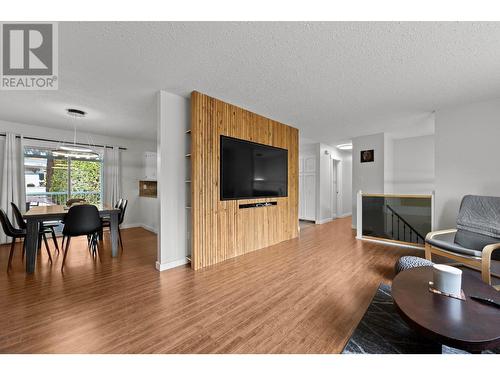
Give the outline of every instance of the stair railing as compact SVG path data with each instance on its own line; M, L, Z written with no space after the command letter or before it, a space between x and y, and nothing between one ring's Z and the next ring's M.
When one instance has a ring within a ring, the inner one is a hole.
M412 242L413 237L414 235L417 245L420 240L422 244L425 244L425 239L423 235L422 235L397 212L389 205L386 204L387 209L391 212L391 220L392 236L395 237L394 224L395 219L397 223L397 240L399 241L408 242ZM401 238L400 233L401 221L403 224L403 238ZM406 236L406 228L410 229L409 230L409 240L407 241Z

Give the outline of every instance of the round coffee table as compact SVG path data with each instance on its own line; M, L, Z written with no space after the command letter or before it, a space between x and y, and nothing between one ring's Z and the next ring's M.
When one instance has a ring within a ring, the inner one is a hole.
M475 295L500 300L500 293L493 288L467 272L463 272L462 287L466 297L465 301L436 294L430 292L428 282L432 280L432 267L418 267L401 272L394 278L392 286L392 295L397 310L407 324L421 334L446 345L471 352L475 352L500 347L500 309L473 300L468 296Z

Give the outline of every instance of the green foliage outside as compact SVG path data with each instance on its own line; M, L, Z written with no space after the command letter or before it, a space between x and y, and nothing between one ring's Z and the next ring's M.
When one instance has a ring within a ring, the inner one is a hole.
M57 198L57 203L64 204L68 198L84 198L89 204L100 204L101 170L101 162L82 160L71 160L71 197L68 197L66 193ZM54 163L50 186L48 188L48 192L67 192L68 176L67 160L63 159L54 159ZM79 194L79 192L94 192L94 194Z

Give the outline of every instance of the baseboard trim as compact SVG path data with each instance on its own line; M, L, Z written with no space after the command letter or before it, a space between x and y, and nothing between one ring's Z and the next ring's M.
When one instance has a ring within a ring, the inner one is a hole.
M166 270L181 266L186 264L190 262L185 258L171 262L162 264L157 261L156 264L156 269L161 272Z
M123 229L136 228L142 228L149 231L154 233L157 234L157 230L152 227L149 226L144 224L140 224L136 223L137 224L132 223L130 224L125 224L121 225L122 230Z
M138 227L142 227L142 224L134 223L129 223L127 224L123 224L120 226L122 229L126 229Z
M346 213L345 213L338 216L338 218L343 218L347 217L352 216L352 213L350 212Z
M343 218L350 216L352 216L352 214L350 213L344 213L346 214L338 215L334 215L333 217L324 219L317 221L314 222L317 224L323 224L327 223L336 219Z
M424 251L424 247L411 245L402 243L392 242L381 240L383 239L380 240L369 238L362 237L360 238L356 236L356 239L364 241L377 243L385 245L400 247L420 250Z
M149 231L154 233L157 234L158 234L157 230L154 228L150 226L146 225L141 225L142 228Z
M327 219L323 219L315 222L317 224L324 224L333 220L333 218L325 218Z

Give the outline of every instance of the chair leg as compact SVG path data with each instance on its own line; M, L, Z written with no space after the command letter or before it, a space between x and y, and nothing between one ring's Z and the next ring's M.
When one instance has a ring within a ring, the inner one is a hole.
M7 270L8 272L11 267L12 261L12 260L15 247L15 243L16 239L17 238L13 237L12 240L10 251L8 263Z
M98 235L96 235L95 238L95 251L96 255L99 259L100 263L101 262L101 258L100 249L99 243L100 243Z
M60 252L56 236L55 232L53 227L49 228L51 229L51 233L54 244L58 254L60 253Z
M66 242L66 248L64 250L63 263L62 261L61 271L63 270L65 263L66 259L69 249L69 248L71 237L67 237Z
M121 235L121 231L119 227L118 228L119 240L121 248L122 253L123 251L123 244Z
M26 242L24 238L23 240L22 255L22 262L24 262L24 260L26 249Z
M93 239L93 235L87 235L87 245L88 245L87 247L90 254L91 252L92 245Z
M41 249L42 237L42 233L39 233L38 238L38 246L37 250L39 251Z
M47 253L49 257L50 262L52 263L52 259L48 243L45 233L42 236L44 241Z
M97 252L98 254L98 236L96 236L94 240L93 249L93 253L94 257L97 257L98 256Z
M64 250L64 247L66 236L63 235L61 249Z
M430 244L426 243L425 246L425 258L430 261L432 261L432 248Z
M500 250L500 245L496 244L491 244L493 245L488 245L484 247L482 252L481 267L481 273L483 282L487 283L487 284L491 285L492 280L491 279L491 261L492 253L497 250Z

